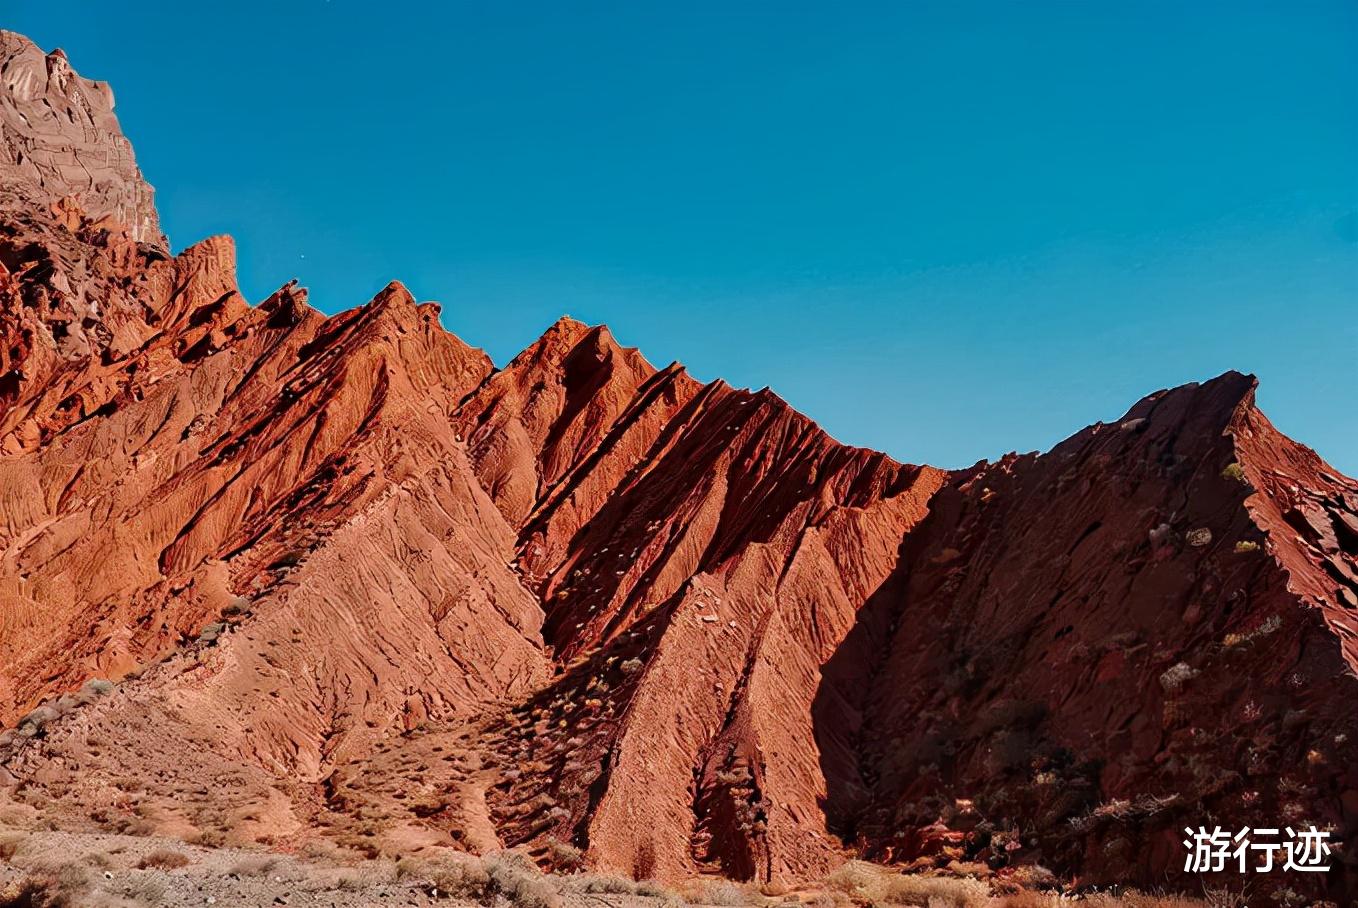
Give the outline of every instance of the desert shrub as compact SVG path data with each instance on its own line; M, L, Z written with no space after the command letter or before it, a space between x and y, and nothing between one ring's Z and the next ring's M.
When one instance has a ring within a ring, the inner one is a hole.
M919 906L927 908L985 908L989 901L989 887L979 880L945 876L901 874L867 862L852 861L833 872L826 880L826 886L833 892L839 892L856 900L880 904Z
M5 831L0 833L0 860L10 861L26 840L28 835L20 832Z
M1186 896L1174 894L1148 894L1133 890L1129 890L1118 896L1107 893L1094 893L1086 895L1082 902L1089 908L1201 908L1211 904Z
M85 703L91 702L99 697L106 696L114 691L114 683L105 679L95 678L87 681L82 685L77 696L80 702Z
M733 882L723 880L721 881L697 881L681 888L680 894L685 901L692 905L721 906L728 908L734 908L751 904L752 900L750 892Z
M433 894L437 896L449 896L466 899L481 899L490 893L490 878L482 862L472 859L441 864L428 875L432 884Z
M825 886L829 891L842 893L848 896L874 900L881 890L883 871L874 865L859 861L850 861L833 871L825 880Z
M28 805L11 802L0 803L0 827L9 827L15 829L29 829L34 827L38 813L36 809Z
M152 868L168 870L184 867L190 863L190 859L182 853L168 849L158 849L143 856L137 863L138 869L148 869Z
M0 908L91 908L91 902L88 896L91 881L88 870L78 863L66 861L36 861L30 866L28 875L0 891Z
M1234 551L1241 554L1254 552L1259 550L1260 546L1256 541L1237 541L1234 547Z
M226 844L226 835L222 830L216 829L207 829L199 831L196 841L192 843L208 848L219 848Z
M334 877L330 887L340 891L357 891L367 887L367 882L359 873L352 871L342 871Z
M810 908L848 908L853 902L848 895L843 892L835 890L828 890L817 893L805 903Z
M573 871L582 867L584 863L584 855L580 849L554 838L549 838L547 844L547 853L553 868L559 871Z
M0 908L74 908L77 904L72 894L66 891L55 877L42 874L28 876L12 883L0 890Z
M935 876L907 875L892 875L886 886L885 901L892 904L926 906L933 908L985 908L989 899L989 887L984 883L975 879Z
M85 854L83 858L84 863L91 867L103 869L108 869L114 867L115 863L113 857L109 853L101 851L93 851Z
M678 900L678 896L656 880L642 880L637 882L635 890L636 895L646 897L660 899L671 902Z
M259 854L261 855L247 855L240 858L231 865L229 872L241 877L263 876L278 866L279 860L276 856Z
M1185 662L1179 662L1163 673L1159 680L1166 693L1173 694L1180 690L1186 683L1196 677L1200 673Z
M643 668L643 662L638 658L631 658L620 663L619 667L624 675L632 675L639 671Z
M520 852L508 851L487 856L483 861L490 885L490 892L500 894L518 908L559 908L560 898L554 887L541 873L530 858Z
M137 904L160 904L164 899L167 888L164 880L153 875L143 874L137 874L128 876L118 887L119 894L131 900Z
M1224 479L1240 482L1246 482L1246 477L1242 467L1238 463L1232 462L1223 469L1221 474Z
M319 860L341 861L346 859L347 855L345 850L331 840L322 838L309 841L301 845L300 853L306 857Z
M49 724L59 718L59 713L51 705L41 705L22 718L18 724L18 729L21 734L32 736L38 734Z
M501 852L481 859L468 855L451 855L428 861L411 858L402 859L396 866L396 874L402 878L423 877L429 879L432 895L439 898L448 897L490 904L499 896L520 908L560 908L560 898L555 888L528 857L518 852Z

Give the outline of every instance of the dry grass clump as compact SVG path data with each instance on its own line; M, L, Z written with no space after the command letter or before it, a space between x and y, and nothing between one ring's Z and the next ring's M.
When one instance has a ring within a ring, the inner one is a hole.
M853 903L850 897L842 891L834 890L819 891L804 903L809 908L849 908Z
M0 802L0 826L16 830L33 828L37 823L38 810L29 805L8 801Z
M1091 908L1202 908L1209 903L1183 895L1158 893L1154 894L1143 893L1135 890L1129 890L1119 895L1104 893L1088 893L1083 899L1083 903Z
M584 854L580 849L554 838L549 838L547 845L547 854L551 862L553 869L559 872L567 872L577 870L584 866Z
M482 862L489 880L488 894L498 893L519 908L559 908L561 900L555 888L548 879L543 876L531 858L519 852L507 851L487 856Z
M1086 893L1080 897L1081 908L1240 908L1239 901L1228 899L1220 902L1210 897L1205 901L1177 894L1147 894L1132 889L1119 894L1103 893ZM997 898L991 902L992 908L1067 908L1072 903L1069 897L1062 897L1059 893L1030 890L1025 890Z
M86 868L75 862L39 862L32 863L29 873L23 878L0 890L0 908L96 908L96 902L90 895L91 878Z
M240 877L251 877L265 875L279 865L279 858L273 855L260 854L242 856L230 866L229 872Z
M505 851L478 858L472 855L448 853L435 859L405 858L396 865L397 875L403 878L419 877L428 880L430 894L437 898L467 899L483 904L492 904L498 895L518 908L561 908L561 897L552 881L542 874L530 857L518 851Z
M764 899L756 892L737 883L725 880L693 880L681 884L678 889L678 895L690 905L723 906L730 908L762 903Z
M137 874L126 878L118 887L119 894L129 901L125 901L109 902L113 904L158 905L163 901L166 891L166 886L163 880L148 874Z
M137 869L148 869L153 868L167 870L175 869L187 866L190 862L189 857L180 852L168 849L158 849L143 856L137 863Z
M0 890L0 908L72 908L75 904L70 893L65 892L58 881L53 877L39 874L28 876L12 883Z
M22 832L5 830L0 832L0 860L10 861L24 844L27 838L27 834Z
M990 898L990 888L981 880L943 876L905 875L864 861L852 861L835 870L824 882L829 890L840 892L854 900L878 904L921 906L925 908L986 908Z

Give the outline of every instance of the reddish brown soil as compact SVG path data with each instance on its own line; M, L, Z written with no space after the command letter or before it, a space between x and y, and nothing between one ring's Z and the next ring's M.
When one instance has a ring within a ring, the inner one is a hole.
M563 319L503 369L440 327L438 309L393 284L364 306L327 318L292 283L254 307L237 292L232 241L214 237L169 258L106 98L91 91L57 59L3 33L4 123L25 105L65 111L85 103L100 130L74 129L70 155L120 162L91 184L70 179L60 133L44 132L46 155L0 162L0 720L0 789L71 824L291 847L322 837L374 856L452 843L476 850L523 844L550 863L555 841L577 845L597 867L669 879L707 873L764 880L816 877L854 853L897 862L973 861L996 870L1037 862L1087 881L1183 885L1180 841L1185 824L1323 825L1348 845L1357 829L1358 486L1276 431L1254 406L1254 380L1237 374L1148 396L1118 422L1086 429L1051 450L950 473L839 444L773 394L697 382L676 364L659 371L605 330ZM1336 851L1337 871L1287 881L1301 892L1341 894L1357 880L1352 849Z

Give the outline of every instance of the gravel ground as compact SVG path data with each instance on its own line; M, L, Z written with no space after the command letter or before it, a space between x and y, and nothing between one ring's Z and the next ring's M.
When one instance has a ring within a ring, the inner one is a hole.
M342 863L324 858L294 856L265 851L192 846L174 838L10 828L0 825L0 908L152 908L156 906L219 906L223 908L271 908L283 905L335 908L369 908L373 906L437 906L467 908L480 902L438 894L431 879L437 868L468 866L482 870L497 863L505 884L486 900L502 908L673 908L684 903L673 893L643 894L613 887L620 878L594 875L544 876L521 859L481 858L447 851L399 865L383 860ZM24 899L18 895L25 880L45 880L44 898ZM753 904L720 899L719 904Z
M0 839L0 855L13 848L10 858L0 863L0 893L27 876L48 876L60 880L71 908L128 908L135 906L184 906L213 905L231 908L286 905L355 908L362 906L408 906L457 905L455 901L431 898L428 880L400 878L393 863L373 861L347 867L286 856L226 848L197 848L172 839L118 835L36 831L6 833ZM185 859L183 866L167 866Z

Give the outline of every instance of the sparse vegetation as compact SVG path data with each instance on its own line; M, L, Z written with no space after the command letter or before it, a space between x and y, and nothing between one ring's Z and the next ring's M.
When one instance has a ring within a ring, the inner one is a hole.
M158 849L147 854L141 858L137 865L139 869L155 868L168 870L184 867L190 863L190 859L183 853L167 849Z
M243 857L232 864L230 872L242 877L262 876L268 873L278 865L278 857L262 854Z
M553 869L562 872L568 872L580 869L584 863L584 855L580 849L554 838L549 838L547 845L547 853Z
M543 874L527 852L512 850L480 857L446 848L424 849L395 863L385 860L354 863L352 852L327 852L328 858L230 852L219 854L137 844L84 842L81 860L53 860L52 832L0 832L0 842L8 843L9 865L27 875L0 888L0 908L148 908L160 904L179 904L185 893L214 894L218 904L266 903L281 891L389 897L414 888L430 898L512 908L561 908L565 904L607 903L615 908L637 908L642 898L665 908L687 905L735 908L852 908L856 905L877 908L1059 908L1071 900L1050 872L1036 865L1014 868L1015 872L991 879L983 865L954 863L947 870L912 873L863 861L852 861L835 870L819 887L697 878L669 886L623 874L579 870L568 874ZM1132 893L1084 893L1078 898L1090 908L1240 908L1241 902L1232 893L1208 891L1202 900L1171 894ZM546 858L555 863L585 862L577 847L549 840ZM1128 802L1109 801L1094 813L1127 814Z
M65 892L56 878L48 875L37 874L27 876L0 890L0 908L72 908L76 904L69 893Z
M1185 662L1179 662L1163 673L1159 678L1161 685L1167 694L1177 693L1186 683L1196 677L1200 673Z
M27 864L28 874L20 880L0 891L0 908L83 908L95 908L86 897L90 884L89 872L80 864L68 861L36 860Z
M690 905L722 906L729 908L748 905L753 901L763 901L756 894L731 881L716 880L714 881L692 881L679 887L679 895Z
M6 831L0 833L0 860L9 861L14 858L15 854L25 841L27 837L25 833Z
M520 852L506 851L479 858L472 855L450 853L433 860L404 859L395 866L399 878L421 878L427 880L430 894L438 898L456 898L473 900L482 904L492 904L497 897L502 897L517 908L560 908L561 899L556 885L538 869L530 857Z
M1249 541L1239 541L1235 543L1234 550L1238 554L1250 553L1258 551L1260 547L1257 542Z
M984 908L988 903L990 894L989 887L978 879L927 875L906 875L866 862L852 861L833 872L824 882L829 890L843 893L855 901L864 901L876 904L923 906L930 908Z
M87 703L113 692L114 688L114 683L106 679L95 678L85 682L80 689L78 699L83 703Z
M1232 462L1223 469L1221 474L1224 479L1240 482L1247 482L1246 477L1242 467L1238 463Z
M31 737L39 735L47 725L59 718L59 714L56 709L49 705L41 705L22 718L18 724L18 730L21 735Z

